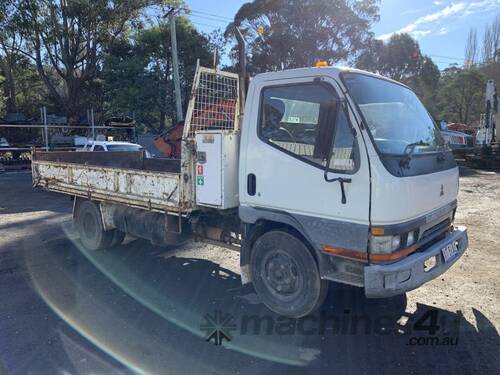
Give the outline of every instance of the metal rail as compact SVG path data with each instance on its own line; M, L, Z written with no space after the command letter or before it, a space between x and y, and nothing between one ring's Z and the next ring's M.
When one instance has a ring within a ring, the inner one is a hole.
M0 128L46 128L44 127L50 128L73 129L86 129L91 130L93 126L89 125L57 125L51 124L53 125L35 124L0 124ZM128 129L130 130L135 129L135 126L94 126L95 129Z

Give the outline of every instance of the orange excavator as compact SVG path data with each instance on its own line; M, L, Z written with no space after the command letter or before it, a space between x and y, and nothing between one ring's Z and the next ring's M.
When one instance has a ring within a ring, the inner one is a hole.
M184 125L184 121L180 121L170 129L158 136L157 136L152 140L156 148L165 156L170 158L181 159L181 143L183 132Z
M222 99L214 103L210 104L198 110L193 111L190 128L190 132L194 132L200 130L223 129L230 125L229 123L234 118L234 114L236 110L236 100L232 99ZM181 159L181 146L184 127L184 121L180 121L161 135L155 137L153 140L155 146L164 156L177 159Z

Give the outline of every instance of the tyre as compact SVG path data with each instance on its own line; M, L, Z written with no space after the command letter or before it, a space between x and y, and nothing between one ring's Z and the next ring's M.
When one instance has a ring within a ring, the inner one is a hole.
M266 306L271 310L281 315L292 318L299 318L310 314L322 305L328 291L328 282L320 278L317 262L305 244L295 236L285 231L271 231L262 235L253 246L250 261L250 268L255 289Z
M76 216L76 226L79 233L81 242L86 249L94 251L110 247L113 239L113 231L105 231L103 225L99 208L97 204L89 200L85 200L78 205Z

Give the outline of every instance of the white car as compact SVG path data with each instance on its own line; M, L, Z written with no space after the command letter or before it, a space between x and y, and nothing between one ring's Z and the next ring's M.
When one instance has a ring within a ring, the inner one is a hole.
M5 148L11 147L10 146L8 142L6 139L6 138L1 137L0 140L0 147Z
M122 151L138 151L145 150L145 154L147 158L151 158L152 156L148 151L144 149L144 147L138 144L127 142L103 141L91 141L86 143L83 147L76 151L84 151L88 152L97 151L109 151L113 152Z

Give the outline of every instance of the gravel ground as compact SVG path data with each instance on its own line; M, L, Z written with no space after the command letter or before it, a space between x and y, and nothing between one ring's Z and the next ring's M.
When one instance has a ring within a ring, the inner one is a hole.
M32 189L29 173L7 173L0 175L0 350L0 373L122 373L203 374L348 373L422 374L439 373L468 374L473 373L500 374L498 329L500 325L499 242L497 237L500 212L500 175L493 173L463 168L461 175L459 202L456 224L468 226L470 246L465 255L447 273L406 295L384 300L366 300L359 288L337 285L331 288L324 308L308 322L308 328L318 328L314 324L327 316L327 330L310 333L299 329L300 322L282 321L263 306L251 288L241 288L237 252L192 242L175 249L159 249L144 241L127 238L124 245L112 251L89 253L80 247L71 226L71 201L68 197ZM206 341L203 327L218 310L224 316L229 314L236 327L224 327L232 339L219 346ZM243 329L245 319L251 316L263 317L273 324L257 333Z
M495 327L500 327L500 241L499 237L500 211L500 177L499 173L463 168L461 175L458 202L458 209L455 220L455 224L468 226L469 248L463 257L454 266L451 271L439 278L408 294L409 303L413 305L424 300L429 304L448 310L460 310L466 319L477 328L477 323L473 311L477 310L487 317Z

